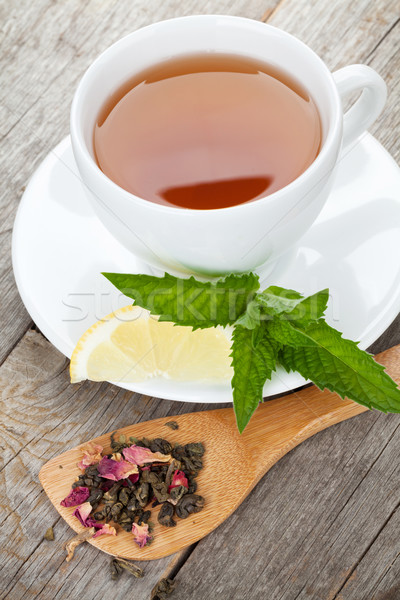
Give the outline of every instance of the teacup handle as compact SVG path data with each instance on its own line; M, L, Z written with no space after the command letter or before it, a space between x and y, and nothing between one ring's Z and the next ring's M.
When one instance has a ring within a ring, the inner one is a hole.
M346 147L371 126L381 112L385 104L387 96L387 89L384 80L371 68L365 65L359 64L355 64L340 69L333 73L333 77L339 92L339 94L342 98L350 93L360 91L361 95L355 102L346 112L343 117L343 147Z

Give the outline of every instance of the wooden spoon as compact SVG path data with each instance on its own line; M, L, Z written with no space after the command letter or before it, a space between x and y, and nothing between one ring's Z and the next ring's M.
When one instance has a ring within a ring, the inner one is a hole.
M152 510L152 520L155 524L153 544L141 549L133 542L132 535L118 528L117 536L103 535L89 542L108 553L129 559L142 560L157 559L176 552L202 538L218 526L236 509L266 472L284 455L301 442L316 433L332 425L364 412L366 408L347 399L343 401L338 395L313 386L261 404L242 435L237 431L234 413L231 408L184 414L172 418L179 424L179 430L172 430L165 425L172 417L167 417L129 426L119 430L118 434L137 437L164 437L171 441L183 444L199 440L205 443L204 467L197 478L199 494L205 497L206 503L202 511L184 520L177 518L177 526L172 528L161 526L157 521L158 508ZM72 514L74 509L60 506L60 502L69 492L71 484L81 472L76 466L82 455L83 445L66 452L48 462L40 471L39 478L47 494L59 513L77 533L84 529ZM396 381L400 382L400 344L376 356ZM106 434L90 441L100 444L109 452L110 435Z

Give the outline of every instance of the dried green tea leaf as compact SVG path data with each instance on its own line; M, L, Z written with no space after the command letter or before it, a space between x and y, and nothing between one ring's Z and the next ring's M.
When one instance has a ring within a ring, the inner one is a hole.
M174 527L177 523L173 519L174 514L175 510L173 505L169 502L164 502L162 506L158 515L158 522L162 525L168 527Z
M174 580L170 579L161 579L152 590L150 600L166 600L167 595L171 594L174 589L176 584Z
M124 559L118 558L113 558L110 564L111 578L114 580L118 579L123 569L127 571L132 575L137 578L143 577L143 570L139 567L133 563Z
M204 498L202 496L195 494L187 494L183 495L176 505L175 510L178 517L183 519L188 517L192 514L200 512L204 506L205 502Z
M53 527L49 527L46 531L46 532L43 537L45 540L49 541L53 541L54 539L54 534Z
M110 565L110 569L111 579L115 581L119 578L122 572L122 568L117 560L113 558L111 558Z

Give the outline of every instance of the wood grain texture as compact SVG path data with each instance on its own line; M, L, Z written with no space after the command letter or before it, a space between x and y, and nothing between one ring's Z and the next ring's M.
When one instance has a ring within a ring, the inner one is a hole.
M235 416L232 408L189 413L174 417L179 426L179 430L169 432L166 428L164 418L141 423L122 428L118 434L140 438L167 437L169 441L183 445L192 441L201 441L205 446L204 466L197 479L199 493L205 497L206 505L200 513L182 521L178 519L178 526L174 528L161 527L155 519L159 509L153 510L154 539L151 545L141 549L132 542L132 536L117 525L117 536L102 536L89 542L109 554L133 560L157 559L172 554L199 540L216 528L234 511L268 470L283 456L301 442L329 426L365 412L366 408L348 400L343 401L338 395L311 386L278 399L272 400L259 406L254 416L242 435L238 433ZM60 503L68 494L72 483L81 472L77 465L82 456L84 447L77 447L55 457L41 468L39 478L46 492L56 509L77 533L85 530L73 515L74 509L62 507ZM377 360L382 363L393 378L400 383L400 345L377 355ZM110 437L106 434L90 441L102 446L107 454L111 452ZM225 464L228 456L230 465Z
M307 438L331 425L361 413L368 409L348 400L344 401L338 396L313 386L260 405L242 435L237 430L236 419L232 408L195 412L173 417L179 426L179 430L168 432L163 418L124 427L117 433L126 437L147 438L167 437L170 442L182 444L201 441L205 446L204 466L197 479L198 492L206 498L206 505L200 513L182 521L178 520L179 527L169 528L160 526L156 519L159 509L154 510L154 540L148 547L140 548L132 542L132 536L117 525L118 536L102 536L89 542L106 552L129 559L136 560L161 558L178 551L199 540L216 528L234 511L263 476L281 457ZM73 515L74 509L61 506L61 501L68 495L71 485L81 472L77 465L82 456L84 447L76 447L52 459L41 468L39 478L49 498L57 510L74 530L79 533L84 529ZM400 345L383 353L378 359L391 368L392 376L400 381ZM102 446L107 454L112 453L109 433L89 441ZM228 456L231 468L224 465Z
M273 14L268 22L295 35L311 47L325 62L332 71L351 63L365 63L376 69L384 77L388 87L388 101L382 114L370 130L380 140L397 161L400 156L400 151L397 136L392 133L400 128L400 110L399 106L400 84L397 75L400 63L399 54L400 38L398 29L400 13L398 2L393 0L371 2L367 0L357 0L349 3L345 0L309 2L305 0L285 0Z
M0 598L86 598L95 597L100 586L105 599L110 593L113 585L108 575L108 557L87 545L78 548L76 559L67 567L60 568L66 555L61 545L74 534L62 521L49 502L38 480L39 470L48 459L73 446L83 443L93 435L119 429L127 423L170 415L182 411L204 410L204 405L199 406L158 400L124 391L107 384L86 383L75 386L69 384L68 362L39 332L29 331L0 368L0 441L1 451L0 474ZM147 598L152 588L165 569L171 570L179 556L145 565L146 577L140 580L133 580L138 597ZM128 592L133 582L129 577L124 577L118 584L118 593ZM47 528L55 523L55 542L42 541Z
M382 527L398 507L400 487L398 418L367 413L331 428L300 445L271 469L235 514L198 545L179 573L175 598L181 600L193 597L205 600L213 594L225 599L264 598L266 589L273 600L315 599L332 600L343 584L351 577L353 570L375 539L379 539ZM364 569L370 568L370 577L377 582L385 565L377 559L378 564L367 561ZM372 600L370 596L360 593L361 586L353 595L350 590L346 598ZM387 551L393 561L399 549L397 541ZM393 585L389 579L386 591Z
M337 600L346 600L350 598L363 597L378 600L397 600L400 596L400 567L398 543L398 534L400 526L400 511L395 508L375 543L367 550L352 574L343 586L337 596Z
M36 478L45 460L98 434L138 421L202 408L129 394L106 385L84 384L78 388L69 386L64 360L38 333L30 331L0 369L2 392L0 439L2 459L0 502L0 597L12 599L83 600L133 597L145 600L158 577L177 574L177 588L170 600L231 599L308 600L394 600L399 598L398 528L399 462L398 417L368 413L329 429L306 441L274 466L231 518L187 554L146 564L144 580L133 580L124 575L116 585L108 580L108 557L87 544L77 549L77 559L65 569L61 545L72 533L50 505ZM130 30L166 17L209 12L230 13L266 20L295 34L317 51L332 69L354 62L367 62L384 76L389 86L388 105L371 131L398 160L399 156L399 9L393 0L321 0L312 3L305 0L194 1L120 0L6 2L0 1L2 55L0 74L0 307L0 363L30 326L30 319L20 301L13 279L9 252L12 222L25 182L55 144L68 133L68 112L74 89L82 73L100 51ZM400 342L399 318L373 346L375 352ZM41 542L41 537L51 523L55 523L55 542Z

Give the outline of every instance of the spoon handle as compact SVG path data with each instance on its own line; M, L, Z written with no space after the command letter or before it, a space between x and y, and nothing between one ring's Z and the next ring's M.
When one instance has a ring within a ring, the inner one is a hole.
M369 409L348 399L343 400L336 394L327 390L321 391L315 385L293 392L288 395L261 404L242 435L242 442L257 455L257 472L256 481L258 481L275 462L294 447L306 439L328 427L357 415ZM388 373L396 382L400 383L400 344L377 355L376 360L385 366Z

